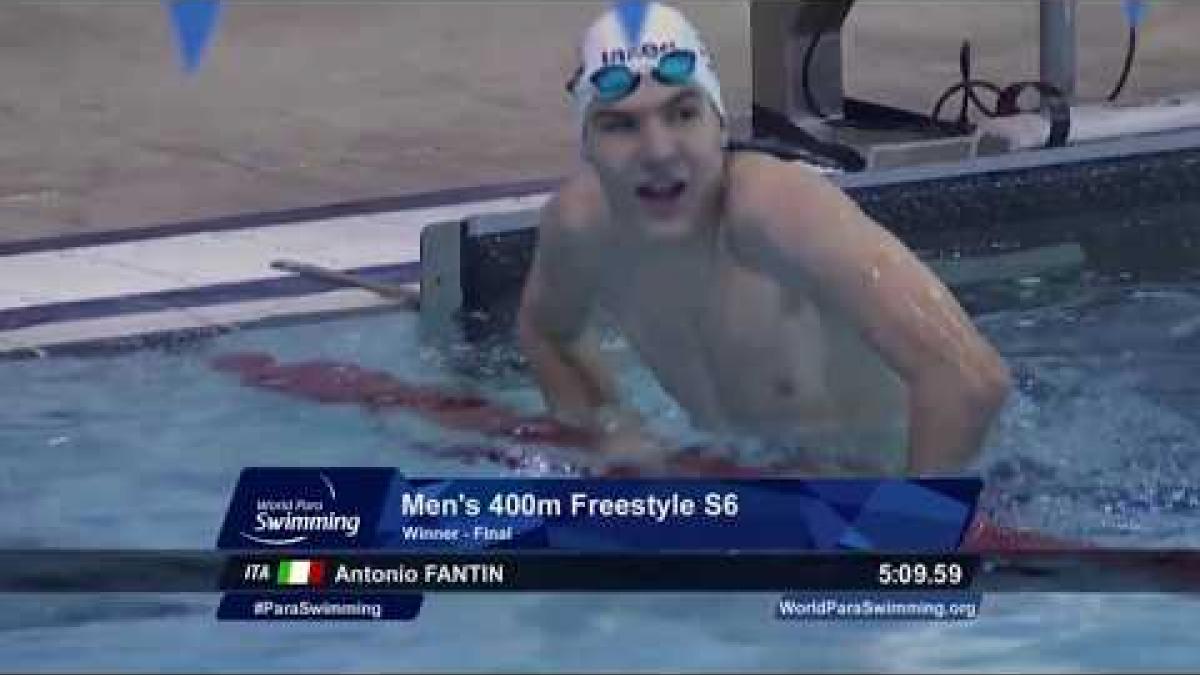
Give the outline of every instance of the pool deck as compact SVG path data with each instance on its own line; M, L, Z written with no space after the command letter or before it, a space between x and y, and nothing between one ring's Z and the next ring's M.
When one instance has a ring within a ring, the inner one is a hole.
M409 283L421 226L474 213L535 209L546 193L533 189L497 197L485 191L432 192L460 186L510 184L565 175L576 163L576 134L560 87L571 66L573 40L603 3L239 3L227 3L206 60L198 74L183 76L160 4L29 3L0 6L0 210L0 352L159 328L237 323L249 316L272 316L337 307L377 307L387 302L368 292L308 285L270 267L271 260L290 258ZM1004 84L1037 73L1037 3L906 2L858 0L846 31L847 92L856 97L924 111L956 79L959 42L972 40L977 76ZM1200 89L1194 64L1200 63L1200 3L1154 2L1142 29L1138 57L1122 101L1132 103ZM750 102L748 7L741 3L679 2L716 50L728 108L743 119ZM1079 100L1101 100L1115 80L1124 54L1125 27L1119 3L1080 3ZM109 309L137 318L113 321ZM545 39L528 39L533 25Z

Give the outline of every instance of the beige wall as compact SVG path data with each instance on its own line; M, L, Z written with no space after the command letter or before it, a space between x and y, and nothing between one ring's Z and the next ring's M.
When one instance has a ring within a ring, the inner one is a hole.
M574 162L576 137L562 85L574 66L574 40L603 2L325 2L228 2L202 70L192 78L181 75L163 8L156 2L30 2L0 6L0 239L21 239L59 232L87 231L562 174ZM860 1L850 13L847 36L848 90L854 95L925 110L955 78L958 42L967 35L974 41L979 75L1000 82L1036 75L1036 2ZM1132 98L1200 87L1199 4L1152 2L1150 22L1129 92ZM679 2L714 46L730 110L743 115L750 105L748 11L745 2ZM1096 95L1110 87L1120 63L1124 37L1118 3L1085 2L1082 14L1081 94Z
M1039 77L1039 4L1037 0L858 0L848 17L846 50L847 88L853 96L886 101L928 113L940 92L958 80L958 52L963 39L971 40L975 76L1001 85ZM1187 0L1148 0L1149 11L1140 32L1137 59L1120 101L1127 102L1152 100L1183 91L1200 91L1200 3ZM1124 59L1127 27L1120 0L1078 0L1077 97L1084 102L1105 98L1116 82Z

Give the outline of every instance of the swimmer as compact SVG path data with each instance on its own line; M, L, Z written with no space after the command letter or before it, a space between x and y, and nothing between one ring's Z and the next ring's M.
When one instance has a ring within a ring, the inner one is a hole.
M898 451L896 470L913 476L961 471L977 455L1011 385L1006 366L941 281L902 242L869 217L835 185L813 169L758 153L727 150L727 121L712 57L694 28L679 11L657 2L622 3L603 14L586 30L580 48L581 65L568 85L581 129L582 162L541 211L535 256L522 294L518 338L553 416L605 433L607 450L653 462L661 444L651 439L637 413L619 399L615 379L596 349L592 318L606 316L698 428L720 434L868 454Z

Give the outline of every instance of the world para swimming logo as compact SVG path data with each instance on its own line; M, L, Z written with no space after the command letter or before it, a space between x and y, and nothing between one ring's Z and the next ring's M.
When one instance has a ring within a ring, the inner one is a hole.
M378 516L379 505L391 476L388 470L357 469L246 469L238 483L218 543L219 548L297 547L302 548L347 548L363 546Z
M241 536L255 543L271 546L295 545L307 542L312 532L341 532L348 538L358 537L361 520L359 515L341 515L331 508L337 499L337 492L331 479L324 472L317 472L327 494L330 508L324 500L299 497L284 499L259 499L254 520L253 533L241 532Z

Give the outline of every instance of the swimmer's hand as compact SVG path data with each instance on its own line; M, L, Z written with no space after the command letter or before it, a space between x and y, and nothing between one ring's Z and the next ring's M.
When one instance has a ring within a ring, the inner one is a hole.
M658 438L647 432L639 415L633 411L607 406L597 410L593 416L592 428L598 433L599 439L596 448L600 456L599 461L607 467L635 467L643 471L666 470L671 447L665 440Z
M636 467L641 470L666 470L670 449L664 441L643 432L626 430L616 433L603 436L597 448L600 454L599 461L606 466L613 467L625 466Z

